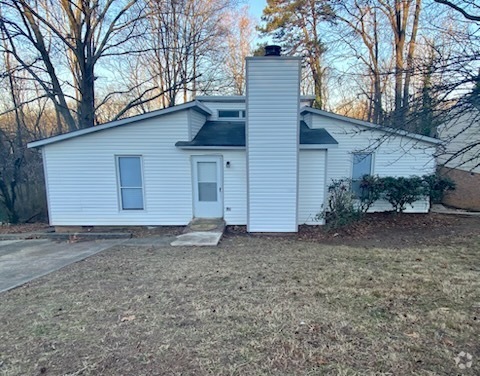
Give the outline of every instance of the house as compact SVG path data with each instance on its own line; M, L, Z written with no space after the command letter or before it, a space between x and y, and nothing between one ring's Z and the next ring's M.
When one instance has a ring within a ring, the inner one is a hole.
M480 211L480 111L474 107L468 110L462 109L461 113L455 112L449 121L441 125L437 129L438 138L446 143L437 157L437 162L439 166L439 172L443 175L450 177L456 184L455 190L446 193L443 202L447 205L459 208Z
M301 58L271 55L247 58L246 96L198 97L191 102L129 118L33 142L28 146L42 149L50 222L55 226L85 225L186 225L195 217L223 217L228 225L246 225L249 232L295 232L300 224L320 224L315 218L327 200L327 188L333 179L362 176L367 173L388 176L424 175L435 171L434 151L438 141L432 138L382 127L309 107L312 98L300 96ZM428 212L430 202L426 199L415 202L410 212ZM380 201L371 209L375 211L391 210L389 203Z

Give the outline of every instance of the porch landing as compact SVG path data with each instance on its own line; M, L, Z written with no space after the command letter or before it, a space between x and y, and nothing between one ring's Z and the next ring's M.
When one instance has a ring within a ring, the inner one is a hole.
M188 225L182 235L177 236L175 240L170 244L173 246L217 246L225 229L225 221L221 218L210 219L202 218L194 218Z

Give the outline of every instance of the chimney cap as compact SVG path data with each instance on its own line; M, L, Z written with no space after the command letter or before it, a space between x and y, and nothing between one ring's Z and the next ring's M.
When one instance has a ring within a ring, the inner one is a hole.
M281 54L281 46L275 45L268 45L266 46L265 47L265 56L280 56Z

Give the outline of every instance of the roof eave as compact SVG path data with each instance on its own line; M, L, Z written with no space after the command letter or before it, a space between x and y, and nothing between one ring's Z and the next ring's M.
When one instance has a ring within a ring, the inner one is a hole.
M222 146L218 145L214 146L214 145L210 146L202 145L203 146L187 145L176 145L178 144L174 145L179 149L184 150L244 150L247 148L244 146Z
M318 149L324 150L322 149L333 149L338 148L338 144L300 144L299 148L302 150L304 149L309 150L315 149L319 150Z
M341 115L335 114L329 112L308 107L302 107L300 110L300 114L302 115L307 112L332 118L337 120L349 122L353 124L398 135L415 139L425 142L440 145L442 141L431 137L425 136L418 134L409 132L402 130L389 127L381 126L371 123L356 119Z

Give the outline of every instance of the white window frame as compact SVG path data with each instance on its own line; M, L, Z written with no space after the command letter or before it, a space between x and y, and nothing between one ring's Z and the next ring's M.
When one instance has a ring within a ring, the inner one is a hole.
M145 189L144 178L144 174L143 155L125 155L115 155L115 159L117 180L117 191L119 210L123 212L127 212L144 211L146 210ZM119 162L120 158L140 158L140 171L142 187L122 187L120 177L120 164ZM142 199L143 207L138 209L123 209L122 188L127 188L142 189Z
M351 175L352 191L356 196L356 193L353 188L353 183L362 179L358 178L353 178L354 169L355 163L355 155L370 155L370 171L367 175L371 176L373 175L374 167L374 160L375 160L373 152L365 151L359 151L357 152L352 152L351 167Z
M244 120L246 117L246 110L242 109L218 109L217 112L217 116L219 120ZM239 113L239 117L221 117L220 114L221 111L230 111L237 112Z

